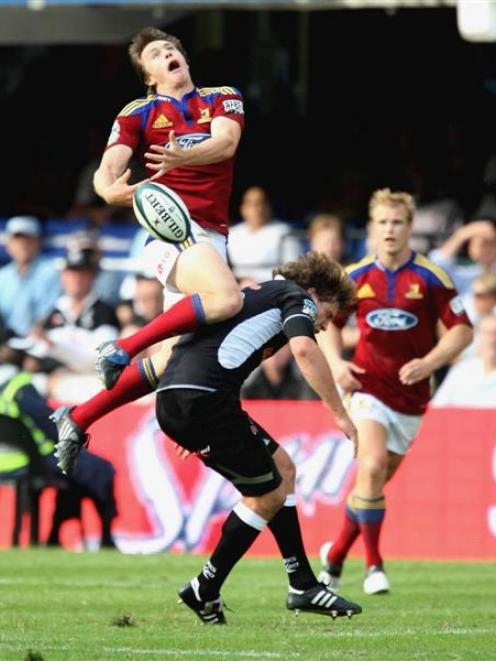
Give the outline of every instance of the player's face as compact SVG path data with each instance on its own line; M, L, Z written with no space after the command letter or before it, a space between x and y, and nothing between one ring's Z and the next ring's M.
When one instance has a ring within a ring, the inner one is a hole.
M183 54L170 42L163 40L157 40L147 44L141 54L141 61L145 74L145 82L149 85L153 85L157 86L164 85L176 85L181 84L190 80L189 67Z
M373 211L370 224L372 242L379 256L383 255L391 257L401 256L405 253L409 252L409 241L411 233L411 224L408 220L407 211L403 206L395 206L379 205Z
M329 323L333 317L337 314L338 310L338 306L336 302L323 301L313 294L314 299L317 304L318 311L317 313L317 317L315 321L315 333L326 329Z

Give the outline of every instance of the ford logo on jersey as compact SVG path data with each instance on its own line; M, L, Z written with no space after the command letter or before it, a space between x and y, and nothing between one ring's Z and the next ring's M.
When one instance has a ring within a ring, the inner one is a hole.
M210 134L206 133L194 133L175 137L177 141L181 148L186 149L190 148L210 138ZM169 149L170 143L166 143L165 147Z
M418 322L418 318L413 314L404 310L395 308L383 308L381 309L373 310L366 315L366 322L373 328L386 331L398 331L411 329L416 326Z

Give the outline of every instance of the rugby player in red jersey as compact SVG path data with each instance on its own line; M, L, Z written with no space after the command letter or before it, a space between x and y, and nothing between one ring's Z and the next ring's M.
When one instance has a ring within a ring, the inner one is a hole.
M348 498L343 526L336 540L323 544L320 555L323 568L320 578L334 589L338 587L344 560L355 539L362 533L366 555L366 573L363 590L368 594L388 593L390 585L379 549L380 532L385 512L384 486L397 470L416 434L430 397L430 377L436 370L450 362L472 341L472 327L450 277L425 257L410 250L409 243L415 206L412 195L383 189L374 192L369 203L370 231L375 254L346 268L357 287L357 323L360 335L352 361L342 360L340 331L345 318L330 324L321 344L328 358L337 382L346 393L350 393L349 410L358 431L359 443L355 484ZM438 322L444 330L437 336Z
M151 179L168 186L180 196L188 207L191 218L191 245L187 248L150 238L142 255L147 264L153 264L158 278L164 286L164 306L167 312L159 316L152 325L124 339L101 346L96 363L107 390L113 388L119 378L119 382L111 393L103 391L80 407L58 409L54 416L59 432L59 439L77 447L84 441L86 428L104 414L155 389L170 354L171 343L164 342L162 351L130 365L130 359L155 341L193 331L203 323L214 323L231 317L242 308L242 298L237 281L228 266L226 252L228 215L235 156L244 125L243 98L236 89L226 86L197 88L192 80L185 50L177 37L152 27L142 29L133 39L129 49L131 61L148 88L148 96L132 101L119 114L113 124L106 150L94 178L95 191L109 204L131 206L133 195L140 183L130 184L131 172L128 165L133 155L149 171Z

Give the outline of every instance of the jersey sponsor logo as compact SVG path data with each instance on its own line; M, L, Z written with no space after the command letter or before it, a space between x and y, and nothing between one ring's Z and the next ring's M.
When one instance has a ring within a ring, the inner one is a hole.
M360 287L357 292L357 298L361 299L362 298L367 298L374 297L375 293L370 284L366 283Z
M118 141L118 140L120 136L120 124L118 120L115 120L112 126L111 131L107 145L111 145Z
M465 311L465 310L462 299L458 294L457 296L456 296L450 300L449 304L451 309L454 314L458 316L462 315Z
M420 290L420 284L418 283L410 283L410 289L405 293L405 297L411 299L423 299L423 294Z
M160 129L172 126L173 124L164 114L160 114L158 118L154 121L152 125L152 129Z
M408 330L414 327L418 324L418 318L414 314L398 308L381 308L367 313L365 319L368 325L375 329L387 331L399 331Z
M244 114L243 102L239 100L235 99L223 100L223 106L224 112L228 113L237 114Z
M311 299L304 299L302 311L305 315L309 316L314 322L317 317L317 307L314 301Z
M176 137L177 142L182 149L188 149L194 147L194 146L203 142L211 137L210 134L204 133L192 133ZM165 145L166 148L169 148L170 144L168 141Z
M200 109L201 114L199 119L197 120L197 124L208 123L212 121L212 119L210 115L210 110L207 106L207 108L204 108Z

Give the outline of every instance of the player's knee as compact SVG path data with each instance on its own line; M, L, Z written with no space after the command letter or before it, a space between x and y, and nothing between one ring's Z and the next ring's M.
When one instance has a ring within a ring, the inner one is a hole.
M388 467L388 461L386 456L369 455L363 458L360 463L360 471L362 475L366 475L369 479L376 480L384 479L387 473Z
M270 520L284 504L286 497L286 488L282 482L277 488L267 494L264 494L260 499L259 505L264 510L262 515L266 520Z
M223 290L219 298L219 316L226 319L232 317L242 310L243 303L243 299L240 291L238 287L231 287L226 290Z
M277 468L287 492L289 493L293 493L296 479L296 468L294 463L286 452L283 452L277 457L276 462Z

